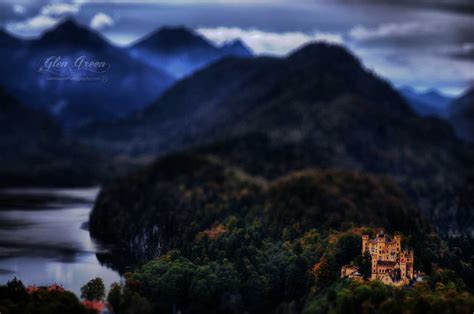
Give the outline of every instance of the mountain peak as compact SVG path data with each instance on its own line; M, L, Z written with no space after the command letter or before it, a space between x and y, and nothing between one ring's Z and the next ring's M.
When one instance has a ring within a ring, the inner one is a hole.
M323 60L331 60L332 62L354 64L352 65L361 66L359 59L347 49L340 45L322 42L313 42L303 46L290 54L289 59L295 61L315 62Z
M58 24L57 24L56 28L64 29L66 30L68 29L71 30L84 28L80 26L74 18L69 17L64 19Z
M253 51L240 39L235 39L224 43L220 48L225 54L227 54L239 56L251 56L253 55Z
M73 18L66 18L60 22L54 27L43 34L40 39L39 42L43 44L56 44L60 43L64 44L85 46L103 46L104 41L101 37L86 26L79 25Z
M216 49L213 45L202 36L194 32L194 31L183 26L165 26L167 27L162 27L134 45L134 48L159 50L163 52L170 52L188 49Z
M474 86L473 86L469 88L463 93L464 94L460 97L474 97Z

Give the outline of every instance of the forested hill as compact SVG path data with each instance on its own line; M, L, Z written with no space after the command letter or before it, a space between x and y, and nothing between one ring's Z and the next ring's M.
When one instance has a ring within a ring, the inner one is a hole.
M253 176L215 156L195 153L180 153L163 158L141 172L109 185L102 190L90 220L91 234L121 245L120 258L128 251L141 263L149 261L126 276L126 287L114 290L113 307L125 312L134 308L149 309L143 313L168 312L177 309L185 313L301 313L327 313L330 308L335 313L362 313L366 305L380 313L421 313L419 307L439 313L466 313L474 307L474 297L469 292L474 278L469 241L453 242L451 246L441 240L420 216L416 208L391 179L350 171L317 169L293 172L274 180ZM375 233L380 227L390 232L402 232L405 246L413 248L415 253L415 268L430 275L424 282L407 289L394 289L379 282L359 283L339 280L340 267L351 262L365 264L361 252L361 233Z
M255 175L273 179L290 171L311 167L338 168L388 175L398 182L427 218L443 231L470 231L473 224L471 203L473 147L458 140L447 123L435 118L421 118L414 113L398 93L386 82L362 67L361 63L348 51L342 47L324 44L309 44L285 58L225 59L179 82L144 112L132 118L113 125L101 125L83 132L85 140L116 153L135 155L164 154L177 150L191 148L212 154Z
M473 210L472 147L458 140L450 126L439 119L418 117L390 85L362 67L359 61L344 48L323 44L305 46L286 58L227 59L216 63L177 84L142 114L118 124L89 129L89 136L95 136L97 143L111 143L127 154L163 154L156 162L136 173L105 185L90 216L91 235L120 246L119 258L130 252L138 262L148 262L128 276L125 289L115 291L117 307L125 312L135 306L128 301L133 296L157 311L169 312L175 309L188 313L243 313L341 313L370 311L383 313L454 312L469 313L474 306L473 296L468 291L473 288L472 241L468 238L440 239L451 231L472 232ZM380 283L350 283L338 280L341 266L354 261L364 266L367 262L361 254L360 234L380 230L403 233L404 245L414 248L415 268L428 274L427 280L411 289L392 289Z
M93 235L124 244L137 254L150 258L171 249L185 245L194 239L197 233L210 228L217 222L227 221L233 216L244 218L249 216L264 220L279 229L298 224L301 228L344 229L350 225L382 227L389 231L404 231L408 234L420 234L429 230L428 224L423 223L419 213L393 181L388 178L372 176L350 171L310 170L289 173L285 176L274 180L266 180L260 177L250 175L241 169L225 162L213 155L190 153L180 153L163 158L139 173L109 185L101 191L90 220L90 228Z

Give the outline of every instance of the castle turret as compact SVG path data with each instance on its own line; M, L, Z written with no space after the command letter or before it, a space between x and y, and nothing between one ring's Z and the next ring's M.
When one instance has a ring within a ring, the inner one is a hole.
M362 235L362 253L365 253L368 249L368 247L369 235Z

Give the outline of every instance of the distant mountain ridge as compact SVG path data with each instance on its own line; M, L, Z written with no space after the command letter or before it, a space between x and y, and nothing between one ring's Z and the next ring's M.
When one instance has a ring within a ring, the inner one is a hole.
M213 45L203 37L195 33L184 27L180 26L181 27L163 27L141 39L131 46L137 49L155 49L158 51L172 53L188 49L213 49L216 47Z
M130 57L126 51L110 44L98 34L68 18L37 39L27 40L17 40L17 44L0 46L0 57L5 61L0 64L0 83L24 104L52 115L66 128L72 128L96 121L115 119L140 109L154 100L176 80L163 71L158 70ZM87 66L88 61L91 64L107 64L104 69ZM78 65L78 59L85 61ZM141 90L137 95L136 90Z
M403 101L397 92L390 88L388 84L378 79L363 69L359 60L342 47L324 44L310 44L294 53L287 58L260 57L248 59L230 58L217 62L206 68L179 82L171 88L155 103L133 117L96 129L99 139L101 130L115 139L120 139L122 126L129 130L125 133L138 137L150 138L151 134L160 134L153 137L154 144L146 143L136 149L160 153L181 147L187 143L196 143L206 138L215 130L222 136L225 129L237 133L237 123L248 122L256 114L261 114L267 102L269 107L276 102L282 106L282 102L325 102L345 94L357 93L362 97L370 95L380 102L380 110L391 110L393 114L408 114L412 111ZM331 85L326 86L331 78L338 80ZM292 123L293 119L289 118L286 124Z
M220 47L216 46L204 37L197 33L185 27L180 26L176 27L163 27L132 44L128 49L132 55L143 60L156 68L163 69L172 75L178 78L184 77L214 61L229 56L246 57L250 57L254 54L250 49L239 40L232 41Z
M465 140L474 143L474 87L471 88L464 94L453 102L451 106L449 114L449 118L458 135Z
M69 129L100 121L114 120L139 110L154 101L184 73L188 74L200 67L229 55L252 55L243 44L237 41L221 48L213 45L203 37L185 28L163 28L135 44L139 48L130 50L114 46L99 34L85 26L78 24L74 19L65 19L56 26L42 34L38 39L22 40L0 31L0 56L4 61L0 66L0 83L23 103L37 110L41 110L55 117L65 128ZM77 72L74 66L78 58L83 58L87 62L103 62L110 65L110 69L102 73L84 68ZM47 59L53 69L44 70ZM146 56L138 56L142 51L147 50ZM158 62L149 62L147 56ZM68 67L60 68L65 61ZM166 51L166 58L159 54ZM41 66L43 71L39 72Z
M419 92L409 87L403 87L399 89L401 94L405 97L406 100L419 115L424 116L434 116L442 118L446 118L449 110L449 106L454 99L442 94L436 90L429 90L425 92Z
M252 49L247 46L241 39L233 39L235 40L228 41L223 43L220 47L221 51L222 51L226 54L230 55L237 56L249 57L253 55L253 53Z
M68 45L76 48L83 49L91 47L99 48L103 48L107 46L107 41L100 35L92 31L88 27L79 25L77 22L72 19L66 19L51 29L42 34L40 38L32 42L40 46L51 45Z

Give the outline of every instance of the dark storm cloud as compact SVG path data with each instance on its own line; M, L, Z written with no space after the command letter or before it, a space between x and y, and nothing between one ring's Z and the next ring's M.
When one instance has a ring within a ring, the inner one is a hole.
M471 0L335 0L341 3L363 3L393 5L399 6L420 8L427 9L445 10L463 14L467 14L471 15L474 14L474 2Z

